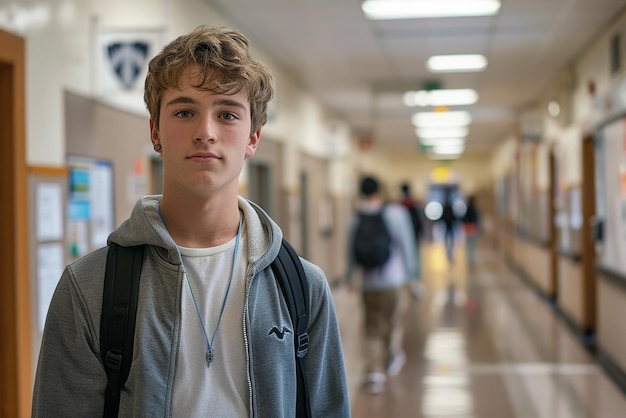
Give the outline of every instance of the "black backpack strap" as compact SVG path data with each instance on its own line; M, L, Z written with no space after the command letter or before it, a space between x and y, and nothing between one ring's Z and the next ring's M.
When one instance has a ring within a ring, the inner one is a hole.
M307 332L308 320L308 288L306 282L306 278L302 264L296 252L287 241L283 239L279 254L272 264L272 268L279 284L289 310L295 332L296 369L297 373L297 399L296 418L311 418L310 401L308 395L308 386L305 367L305 357L308 351L309 337Z
M145 248L145 246L122 247L112 242L108 249L104 285L100 332L100 347L102 359L107 375L108 381L105 393L104 417L117 417L120 399L120 391L127 379L132 359L135 325L139 287L139 281Z

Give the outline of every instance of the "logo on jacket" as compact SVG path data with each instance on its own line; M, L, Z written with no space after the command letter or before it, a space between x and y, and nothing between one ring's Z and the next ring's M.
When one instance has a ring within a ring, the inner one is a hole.
M108 57L111 65L118 79L126 89L131 89L145 64L148 56L149 46L146 42L136 41L138 42L113 42L107 46Z
M269 335L275 334L280 340L283 340L285 335L286 334L291 332L288 328L283 326L281 331L279 328L275 326L269 331Z

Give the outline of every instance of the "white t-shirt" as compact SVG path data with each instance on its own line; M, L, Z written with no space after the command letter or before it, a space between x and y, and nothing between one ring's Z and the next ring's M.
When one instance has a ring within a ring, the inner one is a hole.
M186 272L182 290L182 312L181 335L174 386L173 409L173 417L248 417L249 395L246 368L246 353L243 335L243 316L245 292L245 273L247 268L245 228L242 228L238 252L232 282L220 324L212 344L214 358L208 368L206 360L207 344L189 286L191 284L209 342L216 328L225 294L227 290L235 248L236 238L220 246L200 249L179 247Z

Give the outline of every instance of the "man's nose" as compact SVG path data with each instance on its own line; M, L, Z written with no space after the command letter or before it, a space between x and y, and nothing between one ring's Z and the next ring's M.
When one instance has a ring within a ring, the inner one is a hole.
M214 142L217 138L217 133L216 129L217 123L210 115L201 115L197 120L196 129L194 133L194 141L202 142L205 141L212 141Z

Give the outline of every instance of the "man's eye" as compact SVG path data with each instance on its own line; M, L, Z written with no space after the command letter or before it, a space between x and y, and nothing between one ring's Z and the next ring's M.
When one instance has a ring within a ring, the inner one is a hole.
M236 115L232 113L228 112L224 112L223 114L222 112L221 118L225 119L226 120L233 120L237 119Z
M192 116L191 112L190 111L182 110L177 112L176 111L175 115L181 118L188 118Z

